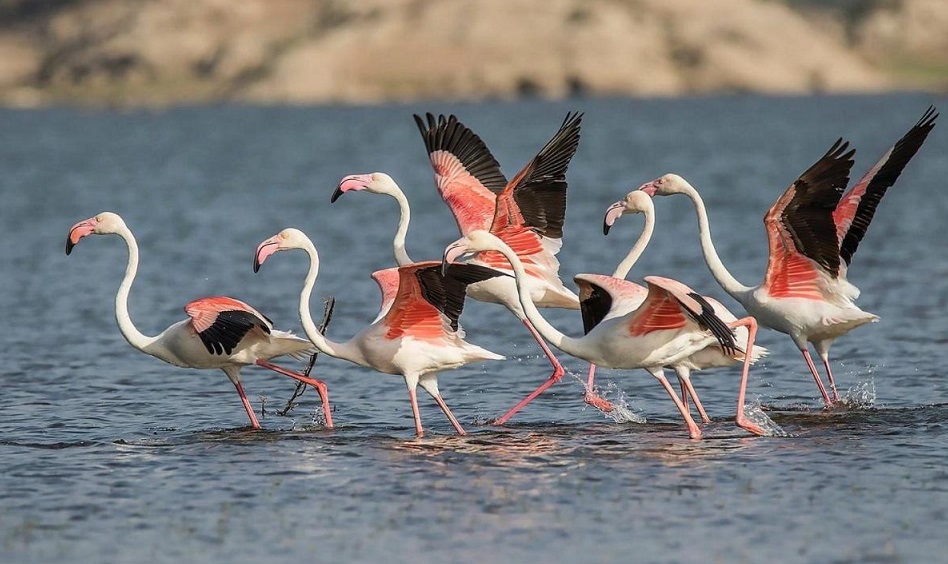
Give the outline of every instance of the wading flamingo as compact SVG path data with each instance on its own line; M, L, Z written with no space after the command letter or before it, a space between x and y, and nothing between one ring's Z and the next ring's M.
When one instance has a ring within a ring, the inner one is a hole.
M190 302L184 308L189 318L172 325L156 336L143 335L133 324L128 309L128 297L138 269L139 249L133 234L119 215L111 212L103 212L93 217L77 223L70 229L64 250L68 256L76 244L86 235L115 234L124 240L128 249L128 260L126 270L115 299L116 319L121 333L131 346L145 353L178 367L201 369L220 368L236 388L253 428L260 426L242 386L240 374L243 366L255 364L315 387L320 397L327 427L333 427L326 383L268 362L273 358L286 355L302 360L316 351L311 342L286 332L273 329L271 321L255 309L243 302L227 297L207 297Z
M720 286L763 325L789 335L802 354L828 408L839 400L829 361L829 349L835 339L866 323L878 321L878 317L857 307L854 302L860 291L846 279L847 269L882 197L920 147L933 127L938 115L931 106L916 124L844 195L855 150L846 152L848 144L840 140L818 161L792 184L768 211L764 218L769 244L769 262L763 282L753 287L742 284L725 268L713 245L706 208L696 189L677 174L667 174L639 188L650 196L683 194L691 199L697 212L701 248L710 271ZM812 342L825 367L833 396L829 396L808 351L807 342Z
M612 276L593 274L579 274L574 279L580 288L580 300L585 334L589 332L603 320L627 314L639 307L646 297L649 289L625 278L648 244L652 235L655 221L654 208L651 198L643 192L637 190L631 192L623 199L609 206L604 217L603 231L606 236L617 220L626 213L642 213L645 217L645 225L641 234L624 259L620 262ZM692 370L731 366L744 360L744 353L737 349L726 349L715 341L709 346L674 364L667 366L675 370L681 389L681 399L686 408L689 404L688 397L692 397L703 422L708 423L710 419L691 383L690 374ZM595 369L594 363L590 368L587 384L588 393L591 397L588 402L604 411L611 411L613 407L609 402L595 395L593 382ZM722 321L728 324L738 321L737 317L718 301L708 296L702 296ZM747 342L747 327L740 325L735 327L735 339L740 342ZM751 361L755 362L768 352L764 347L754 346Z
M514 272L519 296L527 317L545 339L562 351L599 366L628 369L643 368L658 380L675 403L687 425L691 438L701 438L701 431L664 375L663 367L675 364L717 342L731 353L737 348L731 328L719 318L704 298L683 284L670 279L653 276L644 277L649 287L647 296L638 308L623 315L603 320L581 338L566 336L546 321L534 305L529 292L522 282L526 275L523 263L512 249L497 237L484 230L474 230L446 248L442 259L445 266L462 255L472 252L496 251L509 260ZM742 374L736 418L737 425L755 434L765 434L765 430L744 415L744 397L756 327L754 319L749 317L730 325L745 325L749 331L745 349L747 353Z
M566 204L566 169L578 146L582 113L568 114L558 131L521 172L508 182L500 170L499 165L479 136L458 121L455 116L435 118L429 113L427 127L419 116L415 116L432 164L439 193L452 210L462 235L476 228L488 229L512 246L526 266L526 283L538 307L579 308L578 297L562 283L558 275L559 263L555 256L561 246ZM563 377L564 370L554 354L524 315L512 277L504 276L469 285L467 294L476 300L504 305L528 328L553 367L553 372L543 384L493 423L503 424L545 390ZM412 263L405 249L405 240L410 219L410 210L407 198L389 174L377 173L345 176L330 198L333 203L345 192L362 190L391 196L399 203L400 217L393 244L397 265ZM510 272L508 264L498 253L482 253L467 262Z
M305 234L295 228L288 228L259 244L255 255L254 268L255 273L268 257L279 251L301 249L309 256L310 264L300 296L299 313L304 332L320 351L332 356L385 373L403 376L409 392L417 437L424 436L416 395L418 384L430 394L445 414L459 435L466 434L440 395L437 382L437 372L457 368L481 360L503 360L502 356L466 342L457 322L463 307L466 285L503 274L478 265L456 265L443 274L441 264L436 261L416 263L376 272L373 276L383 293L381 311L375 321L347 342L339 343L327 339L316 327L309 308L310 297L319 271L319 258L315 246Z

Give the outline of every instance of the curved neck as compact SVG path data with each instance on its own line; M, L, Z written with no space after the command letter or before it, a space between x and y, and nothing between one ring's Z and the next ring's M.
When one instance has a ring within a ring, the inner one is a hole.
M612 277L624 279L635 264L648 244L652 235L654 228L655 218L653 210L648 210L644 212L645 218L645 224L642 232L637 240L624 259L618 265Z
M527 276L521 261L514 251L501 241L498 247L498 251L505 256L514 271L519 300L527 318L543 338L561 350L571 355L581 358L585 356L581 349L581 340L565 335L549 323L536 308L529 291L521 281Z
M128 260L124 277L120 285L115 298L115 312L116 320L122 335L133 347L142 350L155 340L155 337L149 337L140 332L131 320L128 307L128 299L131 287L137 273L139 260L139 251L137 243L130 230L125 228L117 233L126 243L128 250Z
M399 206L400 216L399 221L393 242L393 247L396 264L400 266L410 265L413 262L407 253L406 248L406 241L407 233L410 221L410 208L407 198L399 188L389 193L397 202Z
M314 245L310 243L302 249L309 255L310 265L300 294L299 309L299 314L302 326L307 337L321 351L331 356L355 362L347 346L327 339L318 329L312 317L309 306L311 296L319 270L319 257Z
M708 267L716 281L724 290L738 301L742 301L743 295L753 289L739 282L726 268L717 253L712 241L707 213L703 200L695 189L691 185L686 185L682 192L691 199L695 207L697 216L700 242L703 254Z

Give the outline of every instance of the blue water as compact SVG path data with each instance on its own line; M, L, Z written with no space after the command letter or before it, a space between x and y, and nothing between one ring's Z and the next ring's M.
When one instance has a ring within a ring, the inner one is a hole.
M315 424L316 395L307 392L287 417L275 414L292 394L294 383L263 369L247 368L243 381L265 429L251 431L232 387L220 371L178 370L127 346L115 327L113 298L125 267L125 247L118 238L89 237L67 259L62 249L70 225L106 209L121 213L141 244L141 269L131 295L131 314L144 332L154 334L184 316L183 304L202 295L228 294L251 303L284 328L299 331L295 304L306 266L303 254L280 254L253 275L252 254L259 241L290 225L311 234L324 264L312 307L317 319L328 294L338 299L329 336L345 339L375 318L379 293L368 272L389 265L397 210L392 200L359 192L328 204L337 181L345 174L385 170L399 182L414 206L408 246L414 259L435 259L457 235L453 219L437 195L412 112L454 112L485 139L509 176L516 172L554 131L570 108L586 112L580 148L572 164L561 273L610 272L640 231L641 218L626 218L604 239L600 227L605 207L642 183L671 170L685 176L705 195L719 252L738 279L753 284L763 277L767 248L761 217L776 197L841 135L854 142L859 175L934 102L944 113L948 99L909 94L865 97L763 97L416 105L369 108L211 107L128 112L66 110L0 111L0 247L3 368L0 373L0 562L248 562L297 560L415 562L530 560L549 562L933 562L945 556L948 513L948 320L948 257L942 233L948 224L948 123L941 123L883 202L848 274L863 293L858 304L882 319L836 341L832 364L848 406L827 413L789 337L763 330L757 340L772 353L751 371L749 398L791 436L754 438L733 425L738 367L701 372L693 379L712 418L702 441L691 441L663 389L643 371L600 371L600 386L643 422L615 422L582 403L585 363L561 355L570 374L503 427L486 425L545 380L550 369L523 327L501 307L470 302L461 320L471 341L510 358L442 374L441 392L471 435L459 438L428 397L420 396L427 437L416 440L403 381L321 356L313 373L329 383L337 430ZM669 275L741 311L714 283L701 259L690 201L679 197L657 200L657 235L631 276ZM569 334L581 334L579 312L544 310L553 323Z

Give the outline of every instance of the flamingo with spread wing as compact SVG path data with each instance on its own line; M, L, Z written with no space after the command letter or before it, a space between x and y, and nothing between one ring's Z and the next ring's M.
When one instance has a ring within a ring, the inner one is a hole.
M655 217L652 199L642 191L636 190L631 192L623 199L609 206L604 217L603 232L607 235L618 219L624 215L640 213L645 216L645 225L638 239L611 276L595 274L578 274L573 278L580 288L580 300L585 333L589 333L593 328L604 320L623 315L637 309L648 296L648 289L625 278L649 243L654 229ZM679 381L682 401L687 408L689 404L689 397L694 399L695 405L704 423L711 422L691 382L691 371L733 365L744 361L744 351L724 347L717 343L713 343L705 348L668 366L674 370ZM611 411L614 407L607 401L595 394L593 383L595 364L590 366L587 384L588 402L604 411ZM729 325L740 320L720 302L708 296L702 296L721 320ZM747 326L737 324L734 328L736 339L741 342L747 342ZM768 353L764 347L754 346L751 361L755 362Z
M511 246L526 265L526 283L537 306L579 309L578 297L562 283L559 277L559 263L555 256L561 247L566 205L566 169L578 146L582 113L568 114L555 135L511 181L507 181L498 163L479 136L453 117L427 115L427 124L420 116L415 116L429 155L439 193L451 209L462 235L474 229L488 229ZM537 389L494 422L502 425L540 394L562 378L564 371L555 355L526 317L518 300L515 283L511 277L505 275L468 286L468 295L477 300L505 305L528 328L551 363L554 372ZM334 202L345 192L362 190L392 196L399 204L400 218L393 244L396 261L400 265L412 263L404 245L410 218L410 207L403 192L388 174L378 173L345 176L330 198ZM478 255L466 262L510 272L509 265L499 254L487 252Z
M299 313L305 333L319 350L329 355L388 374L402 375L408 389L417 437L424 434L415 390L419 384L436 401L459 435L466 433L443 399L438 389L437 373L483 360L500 360L504 357L466 342L458 323L467 285L503 275L499 272L477 265L457 265L442 274L441 264L435 261L415 263L375 272L372 277L378 284L383 295L379 314L371 324L346 342L340 343L329 340L319 331L311 316L309 301L319 270L319 257L315 246L305 234L295 228L288 228L259 244L255 255L254 270L258 271L266 259L276 252L297 249L304 250L311 263L300 294Z
M702 432L664 375L663 367L673 365L716 343L729 354L737 354L737 347L731 327L740 325L748 328L736 418L737 425L755 434L767 434L761 426L749 420L744 411L744 399L750 361L753 356L753 342L757 325L751 317L728 324L720 319L705 299L680 282L655 276L645 277L648 287L647 296L637 308L623 315L604 319L583 336L578 338L565 335L546 321L533 303L529 292L523 282L526 277L524 264L513 250L499 238L484 230L474 230L445 249L443 260L445 267L464 254L473 252L496 251L508 260L513 270L520 300L526 315L544 338L562 351L596 365L612 368L644 368L660 382L679 410L688 428L690 438L701 438Z
M697 213L701 248L710 271L718 284L763 325L789 335L802 354L828 408L839 400L829 361L829 349L835 340L858 326L879 320L876 315L861 310L854 302L860 291L847 280L847 271L853 255L866 232L881 199L919 149L934 126L938 115L931 106L912 128L844 195L855 153L841 139L787 189L764 216L769 245L769 261L763 282L756 286L743 285L725 268L713 245L706 208L696 189L678 174L667 174L640 187L649 196L684 194L692 200ZM812 343L823 362L832 392L830 398L808 351L808 343Z

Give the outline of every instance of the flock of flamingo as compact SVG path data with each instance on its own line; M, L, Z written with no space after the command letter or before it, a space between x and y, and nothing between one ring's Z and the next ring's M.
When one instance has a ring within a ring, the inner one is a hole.
M606 412L616 408L594 390L595 366L623 369L643 368L660 382L680 412L692 439L703 435L689 408L692 401L703 423L710 421L690 380L690 371L742 364L735 423L756 436L767 432L745 414L744 403L749 367L767 351L754 345L758 324L788 334L802 354L827 409L841 402L828 357L833 340L878 317L854 305L860 291L847 280L847 270L882 198L933 129L937 115L933 106L846 192L855 151L841 138L784 191L764 216L770 255L763 281L752 287L741 283L728 272L713 246L707 210L697 190L678 174L666 174L643 185L606 209L603 230L607 234L622 215L641 213L646 218L642 234L611 274L576 274L579 295L563 285L556 256L562 245L567 193L566 170L579 144L582 113L569 113L556 133L521 171L508 181L482 139L453 116L414 116L432 165L437 190L454 215L461 237L446 248L440 261L413 262L405 247L411 212L406 196L390 176L381 172L344 176L331 196L331 203L347 192L363 191L394 197L401 213L392 245L397 266L371 273L383 296L377 319L346 342L333 342L320 332L311 315L310 299L321 263L315 245L300 229L288 228L258 244L254 260L255 273L277 251L304 250L310 262L299 298L299 315L306 339L275 329L268 318L248 304L228 297L207 297L185 305L188 317L153 337L140 333L129 316L128 296L138 268L139 252L135 237L119 215L107 211L73 225L66 240L66 255L87 234L116 234L128 247L128 264L115 299L115 313L120 332L134 348L176 366L201 369L220 368L235 386L253 428L261 427L241 384L241 367L256 364L314 387L321 399L326 428L334 425L325 382L269 362L276 357L306 358L318 351L380 372L402 376L408 389L417 436L424 435L415 391L419 385L435 400L460 436L466 433L440 394L436 374L482 360L501 360L505 357L465 341L459 322L465 297L504 305L532 334L553 368L541 386L492 423L502 425L565 374L551 347L590 363L584 401ZM693 202L697 215L700 245L706 262L717 283L748 312L740 318L716 300L667 277L644 276L645 286L625 279L648 244L655 224L653 197L682 194ZM584 336L570 337L548 323L539 307L581 309ZM812 343L824 366L829 385L828 392L807 348ZM674 370L680 385L680 397L664 374L665 368Z

